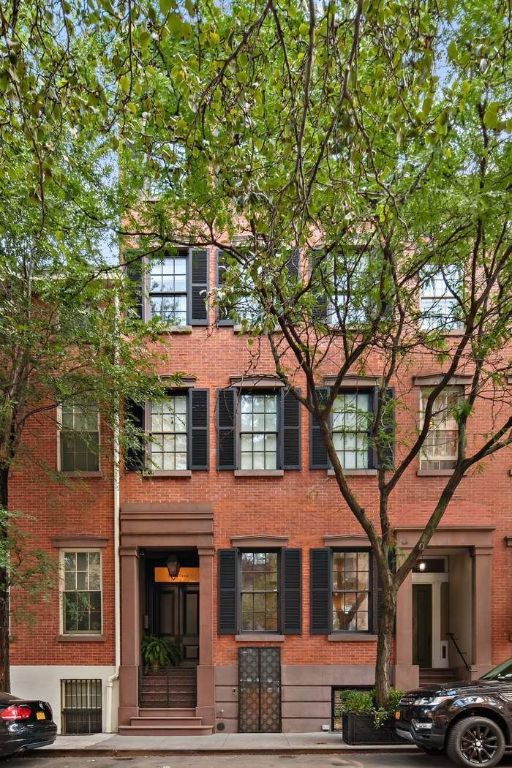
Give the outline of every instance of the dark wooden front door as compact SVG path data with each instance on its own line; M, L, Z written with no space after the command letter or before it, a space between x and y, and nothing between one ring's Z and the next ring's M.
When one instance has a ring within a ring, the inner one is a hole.
M164 636L183 646L184 655L183 664L198 664L199 652L199 593L197 585L187 584L164 584L157 587L156 615L156 630L157 634Z
M432 586L429 584L413 584L413 663L425 668L432 668Z
M269 733L281 731L281 675L280 648L255 648L247 647L239 649L239 732L252 733Z

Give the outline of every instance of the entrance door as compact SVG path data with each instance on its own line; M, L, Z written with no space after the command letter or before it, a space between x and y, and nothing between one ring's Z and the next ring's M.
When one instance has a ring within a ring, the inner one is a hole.
M425 668L432 668L432 584L413 584L413 663Z
M183 664L188 665L197 665L199 654L199 593L197 585L185 584L163 584L158 587L157 594L156 617L156 630L157 634L164 636L183 646L184 655Z
M281 731L281 681L280 648L255 648L248 647L239 649L239 732L252 733L268 733Z

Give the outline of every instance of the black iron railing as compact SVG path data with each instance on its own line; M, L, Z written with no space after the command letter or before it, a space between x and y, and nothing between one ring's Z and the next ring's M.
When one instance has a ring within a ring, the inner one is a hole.
M62 679L61 684L62 726L62 734L85 734L100 733L102 729L102 681L98 679Z
M466 670L466 671L470 672L470 666L467 661L463 653L458 644L454 633L448 632L447 631L446 635L450 638L454 645L455 649L462 661Z

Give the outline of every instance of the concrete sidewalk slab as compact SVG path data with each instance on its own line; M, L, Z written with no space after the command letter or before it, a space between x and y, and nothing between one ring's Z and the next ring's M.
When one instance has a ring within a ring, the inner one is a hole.
M344 744L339 733L326 733L216 734L204 736L182 736L162 737L140 736L123 736L103 733L90 735L58 736L54 744L30 753L43 757L79 754L167 754L258 753L262 754L289 753L303 754L318 752L328 753L417 752L417 748L410 744L353 746Z

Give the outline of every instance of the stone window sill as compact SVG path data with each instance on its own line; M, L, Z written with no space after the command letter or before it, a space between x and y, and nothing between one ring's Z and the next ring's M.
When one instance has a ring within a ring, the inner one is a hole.
M329 642L376 642L378 638L378 635L361 632L342 632L329 634L327 638Z
M185 325L181 326L177 325L172 325L160 331L159 330L159 335L174 334L192 334L193 330L193 326L189 325Z
M285 636L281 634L265 633L252 633L248 632L243 634L239 634L235 636L235 641L240 642L284 642Z
M240 324L235 324L232 326L234 334L241 334L250 335L254 333L251 329L244 330L243 326ZM276 325L273 330L274 333L281 332L281 327L278 325ZM260 333L257 335L265 335Z
M445 477L452 476L454 471L453 469L442 469L436 470L420 469L415 473L419 477Z
M152 472L147 472L143 473L143 477L147 479L164 477L173 478L188 478L192 476L192 470L159 470Z
M70 478L102 478L104 474L100 471L65 471L61 470L60 473L63 477Z
M347 476L375 477L377 476L378 472L376 469L344 469L344 475ZM335 472L332 468L327 470L328 476L335 476Z
M284 470L234 470L234 477L284 477Z
M71 635L60 635L56 638L58 642L105 642L107 638L103 635Z

